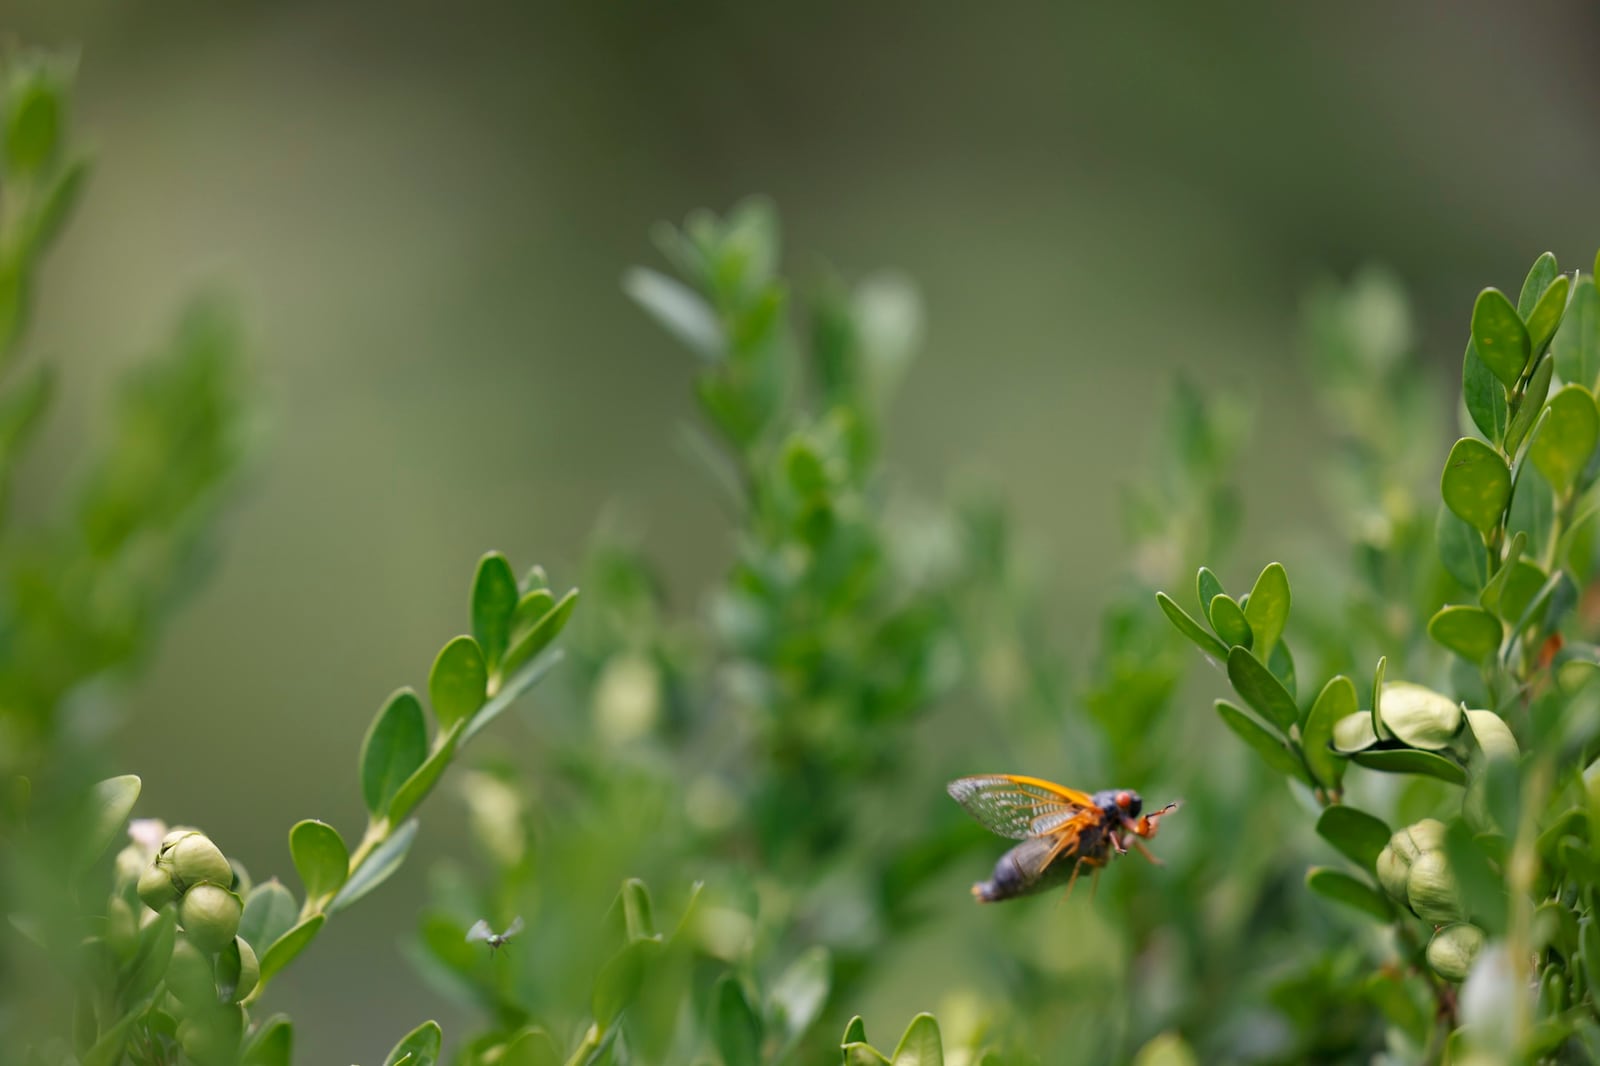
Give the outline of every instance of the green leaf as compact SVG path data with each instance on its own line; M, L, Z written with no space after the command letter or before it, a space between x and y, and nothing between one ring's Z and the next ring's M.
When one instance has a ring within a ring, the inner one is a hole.
M637 996L649 967L662 951L661 941L645 939L629 942L602 967L596 978L592 996L592 1009L596 1022L603 1027L609 1027L616 1018Z
M1498 596L1492 609L1501 619L1514 624L1520 621L1549 578L1537 565L1526 558L1518 558L1515 562L1503 567L1501 572L1504 576L1498 587Z
M468 722L459 742L464 744L515 703L517 699L541 680L555 666L561 661L563 654L560 649L552 649L537 658L502 684L498 692Z
M1306 876L1306 886L1324 897L1360 911L1382 922L1393 920L1393 909L1387 898L1376 889L1366 883L1340 871L1324 867L1311 867Z
M498 552L489 552L480 559L473 586L471 605L472 630L491 671L496 668L508 642L511 622L519 594L515 576L505 556Z
M1527 364L1531 352L1528 331L1520 315L1504 294L1493 288L1482 290L1475 303L1472 316L1471 332L1480 357L1498 379L1509 387L1516 384Z
M1452 512L1485 535L1497 527L1510 497L1511 482L1509 468L1499 454L1482 442L1472 438L1461 438L1452 448L1441 478L1441 495Z
M1455 515L1449 508L1440 506L1435 527L1436 544L1442 564L1452 577L1470 592L1479 593L1487 580L1488 555L1482 537L1470 526Z
M1382 749L1353 752L1350 757L1355 762L1370 769L1388 773L1411 774L1433 777L1451 784L1462 785L1466 784L1466 774L1460 765L1444 757L1429 751L1406 749L1381 750Z
M243 1054L243 1066L291 1066L293 1047L293 1026L288 1016L279 1014L266 1019L247 1042Z
M1292 700L1297 700L1297 682L1294 662L1287 643L1280 640L1274 647L1267 661L1268 669L1282 684Z
M497 1066L561 1066L562 1058L552 1038L543 1028L529 1027L522 1030L508 1042L497 1062Z
M647 885L641 879L631 878L623 882L621 896L626 933L628 941L658 938L653 916L653 906Z
M319 913L311 916L294 926L273 942L259 958L259 984L263 985L303 951L317 935L326 920L326 915Z
M1216 596L1224 594L1225 590L1219 579L1209 568L1201 566L1197 574L1197 585L1198 601L1206 612L1207 620L1211 621L1209 614L1209 606Z
M93 1045L84 1052L81 1059L62 1059L64 1063L69 1062L81 1066L115 1066L122 1061L131 1027L143 1014L143 1010L135 1010L125 1014L102 1033Z
M1558 263L1553 253L1547 251L1538 257L1527 275L1520 291L1517 306L1518 313L1526 320L1531 314L1546 290L1559 274Z
M427 1021L405 1036L391 1051L385 1060L384 1066L433 1066L439 1058L442 1042L442 1031L435 1021Z
M1157 592L1156 597L1159 606L1176 628L1199 647L1201 651L1219 663L1227 661L1229 649L1219 640L1203 628L1165 593Z
M1234 688L1251 708L1286 734L1298 722L1299 713L1294 701L1282 683L1258 660L1243 647L1234 647L1227 657L1228 676Z
M842 1058L845 1066L889 1066L889 1060L874 1048L863 1042L852 1042L842 1046Z
M1512 537L1506 548L1500 567L1485 586L1479 598L1480 604L1487 609L1498 614L1501 600L1505 589L1526 546L1528 539L1526 532L1518 531Z
M506 672L515 671L543 651L559 634L566 625L577 602L579 594L578 589L572 589L549 611L523 634L517 642L505 655L502 670Z
M172 955L176 937L176 908L166 907L155 919L141 927L138 934L134 958L126 967L124 981L125 997L130 1000L142 998L154 991L158 983L165 975Z
M74 838L74 869L80 873L88 869L123 831L141 790L141 779L135 775L123 775L98 782L91 789Z
M318 820L302 820L291 829L289 840L292 858L306 891L306 897L311 909L315 910L342 887L348 874L349 853L339 833L331 826Z
M712 1020L713 1036L725 1066L739 1066L761 1062L762 1026L760 1020L750 1006L737 979L731 975L724 975L719 981L715 992Z
M393 694L376 715L363 742L360 761L363 798L368 811L374 818L381 817L398 789L424 762L428 751L427 728L423 707L411 688L402 688Z
M683 283L650 269L639 267L625 272L622 283L623 291L653 318L667 332L708 363L715 363L723 358L727 345L723 329L711 308L699 294Z
M300 908L291 892L274 878L253 888L245 902L238 933L261 956L269 946L295 925Z
M1481 607L1465 605L1444 606L1428 623L1428 634L1438 643L1473 663L1483 663L1498 651L1502 637L1502 626L1499 619Z
M1576 384L1593 391L1600 376L1600 292L1593 278L1584 278L1576 283L1561 323L1551 344L1551 351L1556 363L1556 370L1564 382Z
M1509 410L1505 387L1478 356L1475 344L1469 339L1463 363L1463 398L1470 417L1477 428L1492 444L1499 445L1503 440L1509 421Z
M1562 319L1570 293L1571 279L1565 275L1558 275L1545 291L1532 313L1526 316L1531 351L1536 356L1544 351L1555 333Z
M355 870L325 909L330 914L349 906L373 890L396 872L408 853L418 830L418 820L411 819L397 829L380 845L370 853L365 861Z
M1218 594L1209 604L1208 615L1216 632L1223 642L1231 646L1250 647L1253 637L1249 624L1243 611L1237 603L1225 594Z
M943 1066L942 1042L937 1022L931 1014L919 1013L912 1021L903 1035L892 1057L892 1066Z
M1371 697L1371 723L1373 731L1380 740L1392 739L1392 734L1385 723L1380 713L1387 662L1386 656L1380 656L1375 668Z
M465 719L456 721L439 739L438 743L427 759L404 783L396 792L385 814L390 822L395 822L409 815L431 791L453 759L460 740L468 724Z
M1506 432L1504 450L1507 455L1515 455L1530 431L1534 428L1541 415L1552 381L1554 359L1547 357L1539 361L1532 374Z
M858 1015L853 1017L847 1025L844 1035L841 1041L841 1046L856 1043L866 1043L867 1039L863 1019Z
M1381 820L1370 814L1350 806L1336 805L1325 809L1317 822L1316 832L1365 871L1374 870L1378 855L1387 845L1392 833L1389 827Z
M525 593L519 600L512 617L510 642L514 643L534 624L541 620L555 605L554 596L548 588L541 585Z
M1529 457L1557 494L1565 495L1587 465L1600 439L1600 415L1591 392L1581 386L1568 384L1558 391L1548 402L1549 414L1537 437L1529 445Z
M1245 614L1254 637L1253 650L1263 661L1267 660L1283 633L1291 605L1291 594L1286 572L1281 564L1273 562L1263 569L1249 595Z
M455 722L470 718L487 701L488 667L481 648L473 637L462 635L451 640L440 651L431 669L428 684L430 701L442 729L449 729Z
M1260 725L1238 708L1223 700L1217 700L1215 706L1225 724L1249 746L1257 752L1269 766L1278 771L1294 777L1313 787L1315 787L1299 757L1286 746L1285 742Z
M1353 714L1347 714L1335 721L1332 737L1332 746L1337 752L1348 754L1366 749L1378 743L1379 738L1373 726L1373 715L1368 711L1359 711Z
M770 993L770 1002L776 1017L787 1031L787 1046L792 1046L815 1021L826 1003L831 983L832 959L826 947L814 946L801 953L774 981Z
M1302 743L1304 759L1316 780L1330 788L1337 789L1341 784L1347 762L1330 750L1336 725L1340 720L1353 715L1359 716L1359 702L1354 683L1347 677L1340 675L1330 679L1319 694L1307 716L1304 726Z

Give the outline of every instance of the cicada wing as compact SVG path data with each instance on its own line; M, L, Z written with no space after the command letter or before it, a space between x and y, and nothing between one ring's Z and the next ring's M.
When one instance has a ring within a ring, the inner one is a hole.
M486 942L494 935L487 921L480 919L468 931L465 938L467 942Z
M500 935L502 940L511 938L521 932L525 928L523 919L520 915L515 917L505 931Z
M948 793L991 832L1016 839L1024 839L1053 832L1088 815L1096 816L1098 810L1089 794L1063 787L1041 779L1015 775L981 775L956 779L947 786Z

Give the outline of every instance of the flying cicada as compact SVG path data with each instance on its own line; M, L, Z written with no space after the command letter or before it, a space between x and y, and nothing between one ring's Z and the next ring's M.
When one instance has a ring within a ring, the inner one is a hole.
M1001 774L959 778L947 786L948 793L991 832L1022 841L999 858L990 879L973 885L972 893L979 902L995 902L1034 894L1066 881L1069 892L1079 873L1088 868L1096 873L1116 855L1126 853L1130 843L1152 862L1159 863L1142 844L1156 835L1158 820L1178 807L1177 802L1141 817L1142 801L1138 793L1127 789L1105 790L1090 794L1031 777Z

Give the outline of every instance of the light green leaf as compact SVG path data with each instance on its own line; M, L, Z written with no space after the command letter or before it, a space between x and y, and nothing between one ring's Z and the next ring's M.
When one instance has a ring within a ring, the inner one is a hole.
M1548 251L1538 257L1527 275L1520 291L1517 306L1518 313L1526 320L1530 315L1549 286L1559 274L1558 264L1554 254Z
M1487 440L1496 445L1503 441L1509 421L1508 404L1505 387L1480 359L1474 343L1469 339L1463 363L1463 397L1468 413L1474 424Z
M761 1062L762 1024L749 1004L737 979L731 975L724 975L717 984L713 1002L713 1036L725 1066L739 1066Z
M348 874L349 853L339 833L331 826L318 820L303 820L291 829L289 840L292 858L306 891L306 898L311 909L315 910L342 887Z
M1551 386L1554 367L1554 358L1547 357L1538 361L1507 429L1504 445L1504 453L1515 456L1531 429L1535 427L1544 411L1544 404Z
M1371 722L1374 733L1381 740L1391 739L1392 735L1380 712L1387 664L1387 656L1380 656L1375 668L1371 699Z
M1252 651L1265 662L1283 634L1291 605L1291 592L1285 569L1280 563L1272 562L1263 569L1249 595L1245 613L1254 637Z
M1370 750L1355 752L1350 756L1353 761L1368 768L1382 772L1430 776L1454 785L1466 785L1466 774L1460 765L1432 752L1408 749Z
M1474 306L1471 332L1480 357L1498 379L1509 387L1516 384L1527 364L1531 352L1528 331L1520 315L1504 294L1493 288L1482 290Z
M1235 646L1230 652L1227 659L1228 676L1234 688L1251 708L1286 734L1298 722L1299 713L1294 701L1285 687L1265 666L1244 648Z
M622 282L624 292L670 334L706 362L713 363L723 358L727 345L723 329L711 308L702 297L687 285L650 269L639 267L625 273Z
M773 982L770 999L775 1014L787 1032L787 1044L791 1045L798 1040L817 1018L826 1002L831 982L832 960L827 948L814 946L801 953Z
M469 718L481 708L487 699L488 671L486 661L481 648L473 637L462 635L451 640L440 651L431 669L428 684L430 700L441 729L447 729L458 721Z
M442 1043L442 1031L436 1022L428 1020L403 1038L391 1051L385 1060L384 1066L433 1066L438 1060Z
M471 604L472 630L491 671L496 668L508 644L511 620L519 597L515 576L505 556L498 552L489 552L480 559L473 586Z
M658 938L653 916L653 905L647 885L641 879L631 878L623 882L621 896L626 934L629 941Z
M1373 726L1373 717L1369 711L1358 711L1357 713L1345 715L1335 721L1332 736L1332 745L1337 752L1348 754L1368 748L1379 742L1379 738Z
M942 1040L937 1023L931 1014L921 1013L914 1018L903 1035L892 1057L892 1066L943 1066Z
M1558 275L1547 288L1533 311L1526 318L1531 350L1535 357L1544 351L1559 326L1569 298L1571 279L1565 275Z
M1244 612L1237 602L1225 594L1218 594L1209 604L1208 611L1213 627L1223 642L1231 646L1241 646L1249 648L1253 639L1252 633Z
M1209 606L1216 596L1224 594L1225 590L1217 576L1207 567L1201 566L1197 573L1197 585L1198 601L1207 613L1207 620L1211 621L1209 614Z
M375 818L383 815L395 793L426 759L428 746L426 720L422 706L412 689L402 688L393 694L376 715L363 742L360 761L363 798L369 813Z
M1480 607L1467 605L1444 606L1428 622L1428 632L1435 641L1473 663L1483 663L1497 652L1502 638L1502 623L1492 613Z
M385 842L372 851L367 858L351 875L326 908L327 913L333 913L356 902L389 878L403 862L415 838L419 825L416 819L411 819L394 831Z
M255 886L246 900L237 934L247 941L259 956L274 942L295 925L300 908L291 891L274 879Z
M396 792L385 814L391 823L408 816L430 792L453 759L460 740L468 724L465 719L456 721L440 738L434 749L427 759L404 783Z
M889 1060L874 1048L863 1042L851 1042L842 1046L842 1059L845 1066L890 1066Z
M1392 834L1390 828L1381 820L1361 810L1343 805L1334 805L1324 810L1316 825L1317 833L1365 871L1374 870L1378 855L1387 844Z
M1504 720L1497 714L1489 710L1469 709L1465 713L1469 728L1484 756L1493 759L1517 759L1520 755L1520 750L1514 735Z
M501 669L505 672L513 672L531 660L547 647L559 634L566 625L577 602L579 594L578 589L572 589L549 611L523 634L505 655Z
M1576 283L1561 323L1551 344L1557 371L1564 382L1576 384L1593 391L1600 376L1600 293L1593 278L1584 278Z
M243 1066L291 1066L293 1047L293 1026L288 1016L278 1013L262 1023L246 1044L243 1054Z
M74 840L74 869L80 873L88 869L124 830L141 790L141 779L135 775L123 775L98 782L91 788Z
M1226 662L1230 650L1211 633L1206 630L1168 596L1164 593L1156 592L1156 598L1159 606L1176 628L1216 662Z
M1340 871L1322 867L1312 867L1306 875L1306 885L1321 896L1361 911L1383 923L1393 919L1393 909L1387 898L1380 892L1368 884Z
M1461 438L1452 449L1441 477L1441 493L1446 504L1454 513L1483 534L1487 534L1498 526L1510 496L1511 482L1509 468L1499 454L1482 442L1472 438Z
M1337 723L1350 716L1360 717L1358 696L1353 681L1341 675L1333 677L1322 689L1306 718L1303 733L1303 750L1305 760L1314 777L1323 785L1336 790L1341 784L1347 762L1329 750Z
M1548 402L1548 415L1538 435L1529 445L1529 457L1556 492L1563 495L1570 489L1589 462L1600 439L1600 414L1591 393L1583 386L1569 384L1560 389Z
M1269 766L1278 771L1294 777L1310 786L1314 785L1299 757L1286 746L1285 742L1260 725L1238 708L1223 700L1217 700L1215 706L1224 723L1249 746L1257 752Z
M319 932L326 919L326 914L313 914L293 927L273 942L259 958L260 975L258 987L265 984L306 948Z
M561 1066L562 1059L552 1038L543 1028L529 1027L520 1031L505 1047L497 1066Z
M618 1015L635 999L650 967L663 951L661 941L644 939L630 942L603 966L596 978L592 995L592 1009L597 1023L608 1028Z

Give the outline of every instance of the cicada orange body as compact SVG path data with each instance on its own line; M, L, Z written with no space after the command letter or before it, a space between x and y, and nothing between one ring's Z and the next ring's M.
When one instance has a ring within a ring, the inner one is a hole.
M1159 820L1179 806L1176 802L1148 815L1143 814L1140 794L1126 789L1105 790L1090 794L1031 777L1004 774L963 777L948 784L947 792L991 832L1023 841L999 858L990 879L973 885L972 893L981 902L994 902L1031 895L1066 881L1069 888L1081 871L1102 869L1115 855L1127 853L1130 844L1151 861L1159 863L1142 844L1156 835Z

